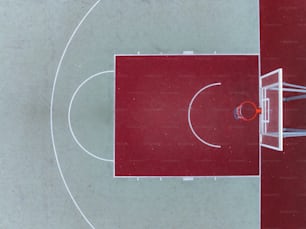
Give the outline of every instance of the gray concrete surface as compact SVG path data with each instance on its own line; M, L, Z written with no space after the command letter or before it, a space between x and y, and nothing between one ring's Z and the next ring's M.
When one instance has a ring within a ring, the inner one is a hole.
M54 138L60 164L72 194L87 217L96 228L201 228L214 229L259 228L259 178L222 178L215 180L211 178L186 182L176 179L156 180L113 179L112 175L113 163L99 161L87 155L74 142L69 131L67 119L68 106L73 92L83 80L100 71L113 69L113 54L118 53L180 53L185 50L193 50L198 53L258 53L258 0L200 0L194 1L172 0L168 1L154 0L114 0L101 1L84 22L73 39L64 59L56 83L53 108L54 120ZM56 69L64 48L73 30L87 11L96 2L91 0L27 0L1 0L0 5L0 61L1 77L0 112L1 116L0 157L0 228L21 228L25 229L52 228L90 228L76 209L63 184L56 163L50 136L50 100ZM72 123L76 136L89 151L101 157L112 158L113 142L113 74L95 78L83 86L72 107Z

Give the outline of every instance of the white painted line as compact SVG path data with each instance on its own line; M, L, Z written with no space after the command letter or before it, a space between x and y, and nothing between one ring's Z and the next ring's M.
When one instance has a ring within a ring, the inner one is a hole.
M182 180L185 181L194 181L194 177L183 177Z
M258 60L258 70L259 90L258 89L259 96L259 103L262 103L262 83L260 78L261 74L261 44L260 39L261 35L260 24L261 23L260 18L260 0L256 0L258 1L257 8L258 6L258 47L259 51ZM259 122L259 166L259 198L258 202L259 206L258 205L259 211L259 216L258 214L259 220L259 229L261 228L261 184L262 164L262 148L260 144L261 144L262 140L261 131L262 131L262 127L260 123L262 119L262 115L260 115Z
M225 179L245 178L258 178L261 176L257 175L216 175L200 176L194 175L196 176L191 176L195 179L212 179L216 180L217 178L220 179L220 178ZM159 175L153 176L138 176L132 175L130 176L114 176L114 178L119 179L133 178L135 179L139 178L144 179L161 179L159 180L166 179L181 179L187 176L157 176Z
M113 69L108 71L103 71L95 74L89 77L80 84L74 92L70 101L68 111L68 123L70 132L74 140L77 144L85 153L94 158L99 160L109 162L113 162L113 159L106 159L98 156L92 153L88 150L80 143L75 134L72 127L71 122L71 110L73 102L77 94L82 87L89 81L95 78L96 77L101 76L108 73L114 73Z
M194 51L183 51L183 55L193 55L194 53Z
M193 134L199 141L208 146L215 148L221 148L221 146L219 145L209 143L201 138L195 131L192 125L191 118L191 110L193 103L197 96L205 90L211 87L215 86L219 86L222 84L220 83L212 83L214 84L210 84L202 88L194 95L189 104L188 111L188 123L191 130Z
M259 53L215 53L217 54L211 53L197 53L192 55L193 56L212 56L210 57L219 56L228 56L235 57L252 56L259 56ZM141 53L140 56L181 56L184 54L180 53L175 53L167 54L163 53L159 54L151 54L153 53L147 54ZM115 56L139 56L134 54L129 54L117 53L119 54L115 54Z
M60 176L67 191L74 205L88 225L93 229L95 229L94 225L93 225L81 209L72 194L64 176L62 170L59 160L56 148L54 136L53 121L53 109L54 101L55 89L62 63L68 48L75 35L79 29L82 24L88 16L98 4L101 1L99 0L95 2L95 3L87 12L75 28L70 37L64 49L60 59L57 67L53 84L52 89L51 99L50 106L50 125L51 137L53 148L55 158L56 162L60 175Z
M116 124L116 79L116 71L117 65L116 61L116 57L114 54L113 58L114 62L114 73L113 90L113 95L114 99L113 106L114 115L113 120L113 158L114 162L116 157L115 158L116 144L115 145L116 138L116 134L115 130ZM115 177L115 175L116 167L115 169L116 163L113 163L113 177Z

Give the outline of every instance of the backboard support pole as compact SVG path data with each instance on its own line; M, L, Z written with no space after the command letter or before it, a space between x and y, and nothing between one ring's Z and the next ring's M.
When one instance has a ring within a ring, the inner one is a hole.
M282 68L280 68L275 70L260 77L260 103L263 110L262 114L260 118L260 132L261 140L260 144L261 146L279 151L283 151L283 139L291 137L306 137L306 129L287 128L283 128L283 103L291 101L306 99L306 86L299 85L287 83L282 81L283 77L283 72ZM278 102L278 108L277 112L278 116L274 117L270 115L272 107L270 106L266 106L266 100L272 100L272 104ZM286 93L286 97L284 97L284 93ZM275 125L278 123L278 126ZM265 120L269 120L268 122Z

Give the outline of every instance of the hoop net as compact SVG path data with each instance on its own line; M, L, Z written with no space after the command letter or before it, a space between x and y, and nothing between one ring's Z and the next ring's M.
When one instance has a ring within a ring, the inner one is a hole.
M257 107L255 103L251 101L244 101L238 106L234 109L234 118L237 120L250 121L254 120L257 116L257 115L261 113L261 108Z

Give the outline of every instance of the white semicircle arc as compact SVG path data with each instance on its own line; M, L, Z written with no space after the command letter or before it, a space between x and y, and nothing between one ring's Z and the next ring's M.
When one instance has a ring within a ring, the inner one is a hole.
M216 86L220 86L221 84L219 81L218 83L214 83L207 85L204 87L203 87L196 93L195 94L191 100L188 107L188 123L191 130L194 136L202 143L208 146L215 148L221 148L221 146L219 145L213 144L206 141L199 136L195 131L192 124L191 119L191 109L194 101L200 93L201 93L205 90L211 87Z
M92 75L82 82L77 88L74 92L71 99L69 103L68 114L68 124L70 132L73 138L76 143L85 153L94 158L103 161L110 162L114 162L113 159L108 159L100 157L91 152L82 145L76 136L73 130L71 122L71 111L72 105L76 96L81 88L89 81L99 76L101 76L108 73L114 73L114 70L110 70L106 71L102 71Z

